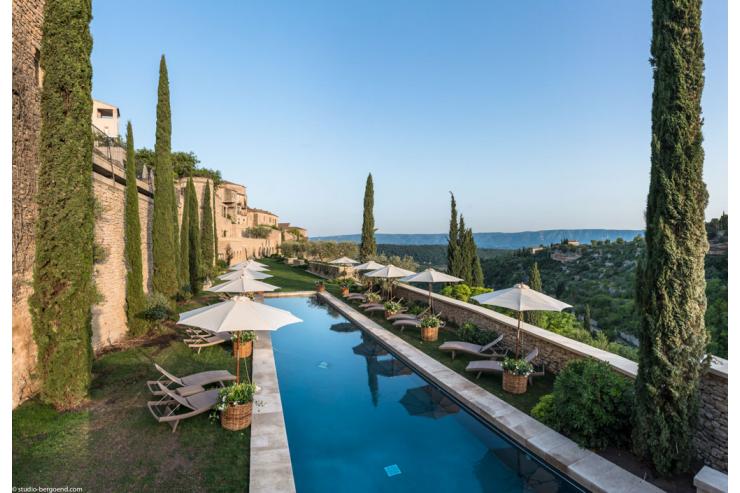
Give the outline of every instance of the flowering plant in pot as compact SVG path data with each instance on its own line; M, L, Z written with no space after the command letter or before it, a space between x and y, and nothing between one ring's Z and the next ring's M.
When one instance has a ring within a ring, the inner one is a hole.
M385 315L386 319L387 318L398 313L403 309L403 305L401 303L393 301L388 301L384 303Z
M238 331L233 333L232 340L234 347L235 356L239 358L246 358L252 355L253 347L253 342L256 338L256 333L253 331Z
M342 278L337 280L337 282L341 290L341 293L343 297L345 297L349 296L350 291L350 287L354 284L353 280L349 278Z
M421 334L421 340L432 342L438 340L438 333L441 322L440 318L435 315L431 314L422 318L420 322Z
M369 303L379 303L381 300L381 295L375 292L371 292L366 295L366 302Z
M256 386L251 383L244 382L225 387L219 390L219 397L216 409L221 412L221 423L223 428L233 431L244 429L250 426L252 417L253 398L256 391Z
M526 393L528 377L534 370L533 365L529 362L523 359L509 358L505 358L502 364L503 372L503 389L508 392L516 394L521 394Z
M314 283L315 288L317 292L323 292L325 289L325 285L323 280L319 280Z

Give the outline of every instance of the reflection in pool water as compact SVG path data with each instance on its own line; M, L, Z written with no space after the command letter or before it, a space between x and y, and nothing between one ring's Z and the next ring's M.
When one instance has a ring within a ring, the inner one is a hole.
M443 392L420 377L362 330L356 330L337 312L306 298L276 298L265 300L268 304L291 311L305 322L282 328L272 335L296 487L299 492L464 492L567 492L580 491L566 480L483 424Z

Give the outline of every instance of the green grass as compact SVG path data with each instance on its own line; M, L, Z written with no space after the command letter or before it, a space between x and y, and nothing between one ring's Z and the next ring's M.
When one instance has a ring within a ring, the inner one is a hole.
M259 261L269 266L269 273L275 277L265 279L265 282L281 287L281 291L311 291L315 289L315 282L321 278L308 272L304 268L290 266L280 261L269 258L262 258Z
M479 379L475 379L475 375L465 371L465 367L473 358L463 355L458 355L454 361L449 354L438 349L441 344L449 340L459 340L453 328L442 328L439 332L439 340L434 342L425 342L421 340L418 329L408 328L402 332L384 319L383 312L365 313L376 322L411 345L439 361L448 367L520 410L529 414L542 396L552 392L555 375L547 373L543 376L535 377L525 394L518 395L505 392L502 387L502 377L498 375L484 375ZM328 285L327 290L341 299L338 286ZM357 306L360 302L348 302L362 312Z
M154 361L177 375L213 369L235 369L229 346L206 348L198 355L183 344L173 330L168 329L139 346L106 354L95 361L89 402L82 409L61 413L35 400L28 401L13 411L12 424L13 486L67 486L81 487L86 491L244 491L248 485L250 429L238 432L223 431L218 421L211 421L207 414L181 422L175 434L168 425L156 423L146 408L146 401L152 399L145 386L146 380L159 377L153 366Z

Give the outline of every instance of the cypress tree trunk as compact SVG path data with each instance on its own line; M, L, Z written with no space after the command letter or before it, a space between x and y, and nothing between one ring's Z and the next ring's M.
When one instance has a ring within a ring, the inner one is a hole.
M190 264L188 251L189 247L189 242L188 244L190 222L189 217L190 212L189 201L190 188L186 185L183 198L183 208L182 217L180 225L180 238L184 239L179 244L179 254L177 258L178 262L178 281L181 292L191 290L190 281Z
M155 152L155 177L154 206L152 234L153 247L153 284L154 290L170 297L174 296L178 290L178 280L177 257L178 256L176 199L174 189L174 181L171 158L171 119L169 95L169 86L166 62L163 54L160 63L157 112ZM175 211L175 219L173 222L173 211Z
M201 225L201 252L203 267L203 274L209 275L214 265L214 225L210 186L211 182L206 182L206 185L203 198L203 203Z
M651 178L646 215L646 254L638 273L637 302L641 318L640 342L633 438L636 452L651 461L659 473L665 474L688 470L693 451L693 439L698 407L698 392L707 340L704 322L705 296L704 259L708 246L704 222L707 193L702 177L703 169L701 98L703 87L703 46L701 30L701 0L653 0L653 36L651 50L654 79L652 122Z
M460 278L460 249L458 243L459 228L458 227L458 216L454 194L450 191L451 199L451 214L449 226L447 256L447 270L449 274Z
M93 282L94 202L92 182L92 155L93 141L90 118L92 111L91 87L92 70L90 59L92 40L89 29L91 17L91 4L89 0L47 0L45 4L41 53L41 65L45 73L41 99L41 122L37 202L39 213L36 226L35 258L31 304L34 337L38 350L37 371L41 380L40 398L61 410L78 406L86 396L91 379L91 307L97 297Z
M369 174L366 183L364 198L363 221L360 248L360 259L364 262L377 254L377 250L375 238L375 226L373 213L374 201L374 189L373 185L372 174Z
M187 244L187 256L189 272L189 282L193 294L198 294L202 287L201 245L199 221L199 207L197 197L192 178L188 178L187 191L188 227L188 234L181 236L181 242Z
M529 279L529 287L534 290L542 293L542 285L540 273L537 262L534 262L530 268ZM536 326L542 326L542 316L541 312L533 311L524 312L524 319L526 322Z
M146 332L146 324L140 315L145 306L145 299L143 287L143 273L141 245L141 234L138 199L138 190L136 178L136 165L134 141L131 121L127 125L127 157L125 170L126 174L125 219L125 259L127 271L126 292L126 310L129 333L133 336L138 336Z

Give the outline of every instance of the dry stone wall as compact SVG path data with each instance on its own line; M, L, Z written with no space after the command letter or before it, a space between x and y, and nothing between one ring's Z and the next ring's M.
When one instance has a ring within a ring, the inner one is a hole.
M703 378L701 386L699 421L695 441L697 455L708 465L726 473L728 464L728 446L727 435L728 415L727 386L728 380L727 361L715 357L711 369ZM544 365L548 372L558 373L568 361L586 357L607 362L617 371L633 379L637 376L638 364L615 354L604 351L526 323L522 322L522 347L525 354L536 346L540 351L535 363ZM444 318L460 325L465 322L472 322L481 328L493 331L504 335L504 347L513 351L516 338L517 320L489 309L436 294L433 294L435 312L441 313ZM396 295L414 301L426 303L428 299L428 291L407 285L401 283L395 290Z

